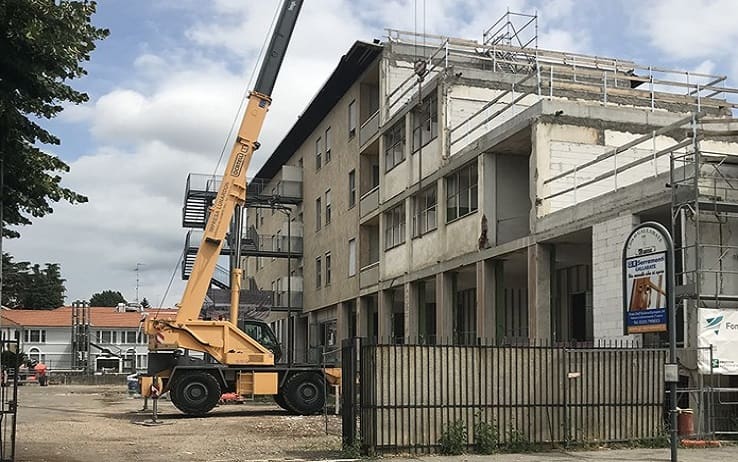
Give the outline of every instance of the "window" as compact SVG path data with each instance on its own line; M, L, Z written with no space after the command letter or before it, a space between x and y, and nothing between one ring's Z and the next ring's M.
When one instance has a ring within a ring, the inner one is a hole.
M331 221L331 191L330 189L326 191L325 196L325 221L326 225L330 223Z
M331 135L331 129L332 128L328 127L325 132L325 163L327 164L331 159L331 142L332 144Z
M322 220L321 211L322 206L321 202L321 198L317 198L316 201L316 231L321 229L321 221Z
M404 124L404 120L400 120L384 134L385 146L385 171L389 171L404 160L405 135Z
M478 206L478 190L477 165L473 162L455 172L446 178L447 198L447 214L446 221L449 222L455 219L469 214L477 210Z
M25 342L30 343L46 343L46 331L42 329L30 329L25 331L25 335L24 338Z
M124 332L125 336L125 340L124 343L129 344L135 344L137 339L137 332L135 331L126 331Z
M136 368L139 369L145 369L147 366L147 355L136 355Z
M315 268L316 282L316 288L320 288L322 285L322 266L321 257L317 257L316 260Z
M97 342L100 343L108 343L108 344L112 343L112 331L97 331Z
M337 320L331 320L320 324L321 346L335 346L337 339Z
M259 227L259 213L258 208L255 213L256 214L255 223L255 228L258 229Z
M425 98L419 107L413 112L413 138L412 147L414 153L421 147L437 137L438 133L438 121L437 94L434 92Z
M436 185L434 184L417 194L414 199L413 228L413 236L420 236L437 228L437 200Z
M316 140L315 145L315 152L316 166L316 170L319 170L321 167L321 161L322 157L321 148L321 139L320 137Z
M331 284L332 269L331 260L331 254L332 253L328 252L325 255L325 266L326 264L325 273L325 285L328 286Z
M356 275L356 239L349 239L348 245L349 249L348 256L348 276L350 277Z
M389 249L405 242L405 209L404 203L385 213L385 249Z
M38 348L31 348L29 351L29 355L28 355L30 360L36 362L44 363L46 362L46 358L45 354L42 354Z
M349 194L348 207L351 208L355 206L356 202L356 181L355 170L349 171Z
M349 138L353 137L356 133L357 123L357 119L356 104L355 100L349 104L348 109L348 118Z
M141 344L146 344L147 342L147 337L143 330L142 330L138 332L138 343Z

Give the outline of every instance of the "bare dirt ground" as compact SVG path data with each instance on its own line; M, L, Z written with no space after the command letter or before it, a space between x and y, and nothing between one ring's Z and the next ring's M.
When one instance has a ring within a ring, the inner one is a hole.
M323 416L291 416L272 403L256 403L223 405L216 408L205 418L192 418L182 415L169 401L159 400L159 417L169 424L158 427L147 427L133 423L150 419L152 415L135 412L142 408L142 399L129 399L124 386L75 386L53 385L48 387L28 386L19 387L19 399L16 460L32 462L120 462L173 460L178 462L193 461L228 462L256 460L308 460L338 457L340 447L340 416L329 415L327 436Z

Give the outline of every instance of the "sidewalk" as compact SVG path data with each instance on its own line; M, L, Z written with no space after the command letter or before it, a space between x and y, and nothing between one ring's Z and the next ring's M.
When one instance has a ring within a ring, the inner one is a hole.
M387 458L393 462L466 462L488 462L545 462L549 461L560 462L616 461L621 462L649 462L653 461L670 462L670 449L621 449L613 450L603 449L595 451L544 452L525 454L472 455L452 456L422 456L415 458ZM728 446L728 447L705 449L678 449L678 462L733 462L738 461L738 446Z

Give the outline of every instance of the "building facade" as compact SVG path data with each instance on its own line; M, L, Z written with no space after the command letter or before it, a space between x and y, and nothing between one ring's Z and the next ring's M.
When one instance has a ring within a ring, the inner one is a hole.
M464 343L524 339L595 344L619 339L653 346L666 340L662 334L624 335L622 248L627 235L639 222L656 221L671 229L677 242L678 328L680 344L696 347L698 309L738 307L738 285L728 276L738 259L733 204L738 204L731 181L738 174L735 128L724 77L655 68L629 61L528 48L492 41L483 42L390 31L385 43L355 43L253 180L278 195L288 177L299 190L299 200L275 210L262 205L247 208L247 228L274 247L259 247L244 260L251 286L281 294L289 281L293 299L295 350L314 359L336 349L342 339L357 335L391 341ZM283 342L288 334L288 314L274 309L268 317ZM299 254L288 260L267 252L283 251L286 234L299 239Z
M125 307L120 308L100 307L86 307L85 315L75 319L75 307L67 306L51 310L18 310L4 309L0 314L0 328L4 339L19 339L20 347L28 359L46 364L51 371L85 369L89 372L127 372L131 370L145 370L147 366L148 340L142 328L141 319L148 313L140 311L126 311ZM167 314L171 310L164 310Z

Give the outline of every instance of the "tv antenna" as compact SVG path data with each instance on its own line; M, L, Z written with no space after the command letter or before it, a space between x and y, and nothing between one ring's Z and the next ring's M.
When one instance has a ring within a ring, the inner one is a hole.
M136 303L139 303L139 296L140 276L140 267L146 265L142 263L136 263L135 269L136 275L136 292L135 299Z

